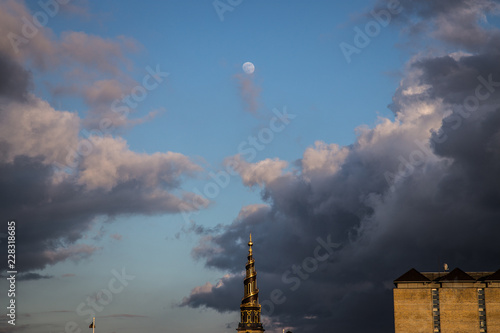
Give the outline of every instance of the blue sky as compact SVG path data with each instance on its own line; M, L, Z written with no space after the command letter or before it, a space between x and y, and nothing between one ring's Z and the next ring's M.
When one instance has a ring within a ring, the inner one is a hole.
M433 254L417 259L419 248L432 249L440 239L426 247L428 228L417 221L450 221L459 216L480 216L481 231L493 231L496 209L471 207L464 213L457 210L487 197L496 202L498 191L476 182L477 200L448 194L450 178L467 185L475 171L448 161L471 161L472 156L453 155L467 150L459 138L478 136L477 147L485 138L464 125L451 134L445 146L436 146L432 136L446 126L446 120L478 83L475 76L496 73L487 57L496 55L497 25L493 1L436 6L430 1L355 1L220 1L232 9L219 13L212 1L72 1L60 6L38 32L15 50L8 33L23 34L23 18L33 21L37 13L47 13L38 2L0 1L1 52L2 82L2 147L3 220L16 220L19 264L16 327L1 321L0 332L76 332L88 330L89 300L113 297L96 312L97 332L184 332L188 331L233 332L239 320L240 271L244 269L247 233L254 232L256 267L260 277L261 299L280 284L280 276L314 249L318 237L331 237L342 246L337 257L329 259L283 306L265 319L264 325L270 333L288 329L307 332L323 327L346 329L344 321L315 307L351 309L358 302L377 305L385 314L373 322L376 332L391 329L390 282L405 271L410 258L424 270L436 269ZM497 270L495 260L462 258L469 248L442 247L442 257L467 269ZM347 282L341 272L359 273L346 263L376 263L387 273ZM342 42L356 47L357 28L366 31L370 24L379 28L348 60L341 48ZM432 151L432 157L409 167L400 161L411 158L419 139ZM122 99L143 91L125 117L118 117L113 105L126 106ZM369 12L387 13L392 2L398 9L386 26L381 26ZM457 37L449 31L458 16L474 27ZM489 99L480 106L483 119L493 115L497 99ZM399 253L391 264L381 255L399 243ZM104 119L112 122L113 130L103 133L100 123ZM245 73L241 65L248 61L255 65L255 73ZM452 236L463 240L469 221ZM231 175L226 172L231 161L241 167ZM305 304L301 319L291 304ZM121 289L116 274L130 276ZM408 241L394 241L397 233L409 236ZM361 323L351 331L364 331ZM76 161L69 154L80 151ZM368 321L373 317L362 307Z

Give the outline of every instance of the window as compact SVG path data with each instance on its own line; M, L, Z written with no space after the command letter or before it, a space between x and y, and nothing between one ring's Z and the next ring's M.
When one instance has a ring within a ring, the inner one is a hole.
M485 333L487 332L486 317L485 300L485 296L484 289L480 287L477 291L478 295L478 304L479 318L480 332Z
M432 289L432 296L433 316L433 324L434 332L437 333L441 332L440 329L440 317L439 296L439 290L437 289Z

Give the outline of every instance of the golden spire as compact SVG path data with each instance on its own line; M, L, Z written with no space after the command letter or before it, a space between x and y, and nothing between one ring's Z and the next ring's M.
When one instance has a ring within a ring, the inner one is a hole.
M252 247L253 245L251 233L250 234L250 238L248 243L249 249L249 256L251 256L253 251L252 252Z
M251 233L250 234L248 245L249 246L248 261L246 265L246 274L243 282L244 284L244 295L240 307L240 311L241 319L237 329L238 333L262 333L265 331L261 321L261 306L258 298L259 290L257 286L257 274L255 268L255 260L253 259L252 250L253 243Z

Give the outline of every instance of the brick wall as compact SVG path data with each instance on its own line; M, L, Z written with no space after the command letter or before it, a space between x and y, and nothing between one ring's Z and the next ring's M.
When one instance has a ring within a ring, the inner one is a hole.
M477 288L440 288L439 291L440 304L441 322L441 332L447 333L479 332L479 318L478 311ZM488 326L488 333L489 331L489 324Z
M485 288L486 309L486 313L487 329L488 333L500 333L500 288Z
M432 302L431 299L431 289L393 289L394 295L394 308L395 330L396 333L429 333L433 332Z

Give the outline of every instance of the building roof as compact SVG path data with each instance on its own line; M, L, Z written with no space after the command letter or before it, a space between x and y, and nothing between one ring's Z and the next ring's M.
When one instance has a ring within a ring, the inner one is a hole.
M430 280L419 272L416 269L412 268L394 281L395 283L408 282L430 282Z
M402 283L443 283L441 282L450 283L460 283L469 282L473 283L476 282L489 281L500 282L500 270L493 272L465 272L458 268L453 269L451 272L420 272L413 268L412 268L394 281L395 284Z
M464 282L475 282L476 280L468 274L463 271L459 268L458 267L454 269L451 272L439 279L440 282L444 282L448 281L453 282L459 282L457 281Z
M500 281L500 269L498 270L494 273L486 277L485 276L485 281Z

